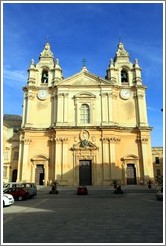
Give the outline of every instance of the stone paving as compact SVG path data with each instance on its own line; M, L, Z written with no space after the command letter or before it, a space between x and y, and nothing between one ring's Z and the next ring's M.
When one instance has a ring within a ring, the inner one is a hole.
M122 195L117 195L113 194L113 189L109 187L105 188L100 187L96 188L89 188L89 194L86 196L77 196L75 188L58 187L60 192L58 195L48 194L49 187L39 187L38 194L35 198L20 202L16 202L10 207L4 208L3 239L3 243L29 243L33 244L40 243L60 244L96 243L108 243L106 244L123 243L131 244L138 243L163 243L163 202L156 200L153 190L148 191L146 187L141 191L137 186L137 191L132 191L131 187Z

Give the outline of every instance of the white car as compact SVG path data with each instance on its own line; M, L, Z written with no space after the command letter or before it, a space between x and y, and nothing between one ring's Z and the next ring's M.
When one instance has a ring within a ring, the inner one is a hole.
M3 194L3 207L12 205L14 202L14 197L10 194Z
M156 189L155 195L156 195L157 200L163 200L163 186L158 186Z

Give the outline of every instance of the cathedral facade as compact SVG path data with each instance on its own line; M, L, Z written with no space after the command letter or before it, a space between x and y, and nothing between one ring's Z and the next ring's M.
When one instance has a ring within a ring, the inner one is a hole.
M110 185L112 181L116 179L120 184L141 184L145 183L146 179L154 179L153 170L150 133L152 128L148 126L146 103L146 88L143 84L141 76L141 70L137 58L132 64L128 53L125 49L123 43L119 42L114 59L111 59L106 74L105 78L101 78L89 72L86 66L83 66L80 72L70 77L64 79L62 70L58 59L54 59L54 55L51 51L50 44L46 43L37 63L32 60L28 72L27 85L23 88L24 96L23 115L20 136L19 156L17 181L29 181L41 185L49 185L54 179L61 185L73 186L84 185L99 186Z

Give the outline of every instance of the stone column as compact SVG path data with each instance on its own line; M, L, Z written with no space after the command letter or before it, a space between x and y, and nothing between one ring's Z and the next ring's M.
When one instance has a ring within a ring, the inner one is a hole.
M63 96L64 94L63 101L63 109L64 107L63 114L63 121L64 123L68 123L68 114L69 110L68 105L69 107L68 98L68 93L64 93Z
M108 93L108 123L111 124L113 123L113 111L112 108L113 110L112 103L112 93Z
M48 177L49 181L51 181L55 180L55 148L54 144L55 146L55 141L53 137L52 136L49 140L49 166L48 170L49 172Z
M18 182L22 181L21 180L22 172L22 167L23 159L22 161L23 157L23 151L24 145L22 139L23 138L21 134L20 136L19 151L18 166L17 181Z
M144 175L145 179L149 179L154 178L153 168L152 161L152 155L151 150L149 153L148 149L149 139L146 137L142 137L141 142L142 151L142 155L144 170Z
M62 162L63 166L63 174L67 172L69 170L66 169L68 165L68 138L64 138L63 141L63 164Z
M103 185L109 185L110 183L110 171L109 156L109 145L108 138L103 138L102 140L103 150L103 154L102 152L103 158Z
M69 171L68 166L68 138L63 138L62 141L63 145L62 143L62 158L63 156L62 161L62 183L65 185L69 184L68 183L68 181L66 177L65 178L65 174Z
M29 159L29 144L30 144L32 140L28 138L24 138L23 140L22 138L23 143L22 154L22 168L21 166L22 171L21 169L20 181L30 181L30 177L27 176L28 170L29 168L30 170L30 166L28 165Z
M114 138L109 138L109 145L110 151L109 149L110 153L110 180L114 179L112 178L115 177L115 169L114 171L115 163L115 143L113 139Z
M48 160L44 162L44 176L45 174L44 181L44 185L47 185L48 181L48 170L49 160Z
M60 180L61 180L61 154L62 156L61 147L61 142L59 138L56 138L55 147L55 179Z
M147 126L148 123L147 122L146 104L145 101L145 95L144 91L140 90L142 91L137 91L137 106L139 126Z
M57 96L57 125L60 124L62 124L63 118L63 109L64 111L63 106L63 98L61 93L60 92Z
M33 99L34 101L34 95L32 91L28 91L27 97L26 100L27 100L26 105L27 105L26 110L26 119L25 126L27 126L32 125L31 118L32 112L31 108L32 104Z
M111 181L113 179L117 179L117 178L121 179L122 173L120 173L120 171L117 173L116 167L120 165L117 165L120 163L116 163L117 159L116 156L120 156L119 155L116 151L116 145L119 144L121 139L117 136L113 136L109 138L110 144L110 177Z
M107 97L107 93L103 93L103 91L101 95L101 100L102 114L102 124L106 124L108 121L108 106Z
M25 93L24 92L23 106L23 110L22 123L22 128L24 126L26 122L26 118L27 106L27 98Z
M34 161L31 161L31 167L30 180L31 182L35 183L35 168Z
M74 117L73 122L73 124L77 126L78 126L79 122L77 121L79 121L78 116L79 112L77 111L79 111L78 106L78 98L75 98L74 103L74 109L75 113L73 119Z
M52 100L52 120L51 124L54 125L56 125L57 117L57 108L56 97L56 93L54 93L51 98Z

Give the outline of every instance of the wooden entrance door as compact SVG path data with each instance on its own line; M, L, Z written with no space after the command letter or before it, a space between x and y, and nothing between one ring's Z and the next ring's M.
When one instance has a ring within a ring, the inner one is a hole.
M126 169L127 173L127 184L132 184L130 185L135 184L136 184L136 172L135 165L133 164L127 164L127 171Z
M35 183L38 185L43 185L44 183L44 166L42 165L38 165L36 166L35 179Z
M81 186L88 185L92 185L92 177L91 164L91 160L80 160L79 165L79 185L83 185Z
M14 169L12 173L12 182L16 182L17 178L17 169Z

